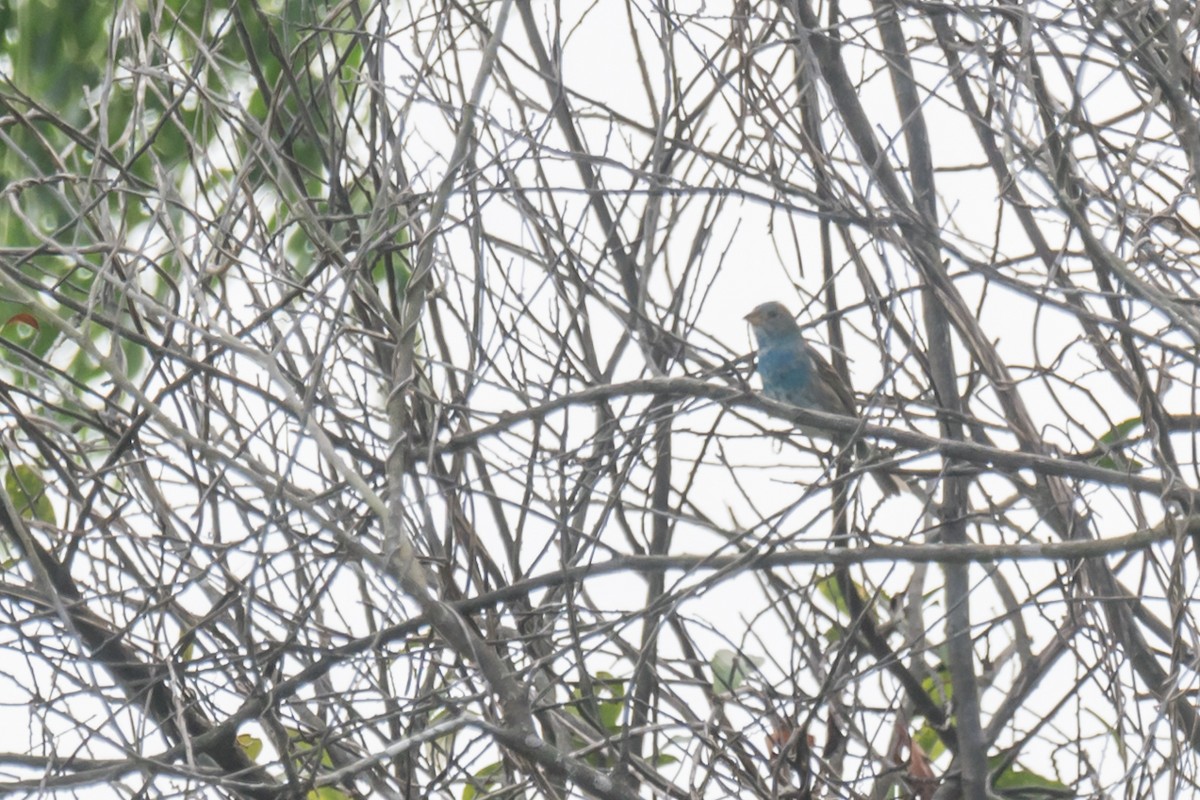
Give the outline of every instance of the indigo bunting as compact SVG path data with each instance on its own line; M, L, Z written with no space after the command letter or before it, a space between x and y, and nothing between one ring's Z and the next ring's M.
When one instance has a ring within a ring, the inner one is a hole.
M783 305L777 302L768 302L757 307L744 317L752 326L758 344L757 369L763 383L763 393L767 398L794 406L846 416L857 416L853 395L836 371L805 341L794 318ZM903 485L897 477L875 469L871 474L885 495L895 495ZM838 432L821 430L815 432L833 439L840 447L846 445L851 436ZM865 461L871 449L859 439L855 444L855 455L861 461Z

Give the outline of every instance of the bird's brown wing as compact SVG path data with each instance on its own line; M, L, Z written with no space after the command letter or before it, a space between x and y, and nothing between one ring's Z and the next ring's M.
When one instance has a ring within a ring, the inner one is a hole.
M827 388L831 402L835 397L843 415L858 417L858 412L854 398L846 384L830 364L823 359L815 349L808 347L809 354L821 380L819 385ZM883 470L870 470L870 474L877 483L885 496L894 496L907 486L897 477ZM871 447L860 439L855 442L855 456L861 464L869 462L872 457Z
M827 410L849 416L858 416L857 407L853 396L843 379L829 363L813 347L807 346L808 354L820 378L815 384L828 390L830 402Z

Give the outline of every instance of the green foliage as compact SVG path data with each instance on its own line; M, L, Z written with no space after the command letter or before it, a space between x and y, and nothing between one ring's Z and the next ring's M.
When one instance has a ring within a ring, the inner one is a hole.
M313 744L306 735L296 729L288 729L290 745L295 756L295 762L297 769L310 769L314 754L320 766L332 769L334 765L331 757L325 748Z
M98 343L118 329L139 329L119 293L127 282L160 299L176 293L183 264L175 252L141 254L144 243L166 229L185 233L199 222L188 210L197 190L218 198L230 196L233 180L279 192L281 185L259 154L247 154L263 134L294 127L298 135L279 138L311 197L325 196L329 179L323 148L329 144L328 122L338 117L328 100L337 96L304 74L328 39L314 37L330 7L322 2L280 2L257 7L224 0L208 3L170 0L131 17L112 4L69 0L6 0L0 4L0 68L10 87L0 95L0 115L10 119L0 153L0 186L9 197L0 206L0 245L30 253L15 262L31 292L43 286L47 305L39 309L0 299L2 338L47 361L62 331L49 321L55 308L75 323L85 315L97 323L84 329ZM104 377L99 364L77 352L64 372L83 386ZM146 349L122 336L119 344L126 374L136 376L147 360ZM362 49L347 35L339 76L351 82L362 64ZM261 126L251 131L232 130L247 96ZM4 322L26 318L40 322L32 329ZM246 177L238 161L243 158L259 174ZM11 348L0 348L11 364L21 356ZM274 223L278 212L268 204L263 213ZM303 271L312 261L311 254L296 265ZM317 122L307 127L293 124L298 119Z
M565 706L566 713L584 719L610 737L615 737L621 734L621 721L625 711L627 682L609 673L600 671L589 680L591 690L589 694L582 685L572 690L572 698ZM611 768L610 759L602 752L593 750L582 757L591 766L601 769ZM587 746L588 742L572 733L571 746L576 750Z
M178 307L185 268L201 266L214 293L236 252L223 263L188 265L188 254L163 241L167 232L184 239L194 231L223 249L228 243L212 220L220 219L221 203L245 203L247 187L254 187L254 225L282 238L289 265L301 276L328 260L320 256L330 236L350 251L358 241L357 221L378 209L371 182L349 174L345 167L346 117L357 109L365 52L359 39L333 22L337 15L358 15L367 9L307 0L246 4L223 0L207 3L170 0L132 16L110 4L66 0L0 0L0 71L12 81L0 97L0 115L10 119L0 153L0 185L10 201L0 203L0 246L29 252L15 262L28 288L46 299L39 309L0 298L0 321L34 318L37 326L4 325L3 338L45 361L61 341L61 323L94 320L84 331L99 344L106 335L118 335L125 372L134 378L149 360L146 350L123 333L143 328L120 294L128 284L174 308ZM392 241L379 248L370 270L379 292L394 305L404 296L411 275L409 230L399 225ZM82 387L104 378L102 367L76 352L64 372ZM333 221L316 248L311 230L312 210ZM19 361L20 350L0 348L10 365ZM294 213L296 202L309 206L303 214Z
M44 358L52 344L57 339L58 328L40 309L12 301L0 300L0 338L22 350L40 358ZM18 360L18 351L6 346L0 348L0 356L11 362ZM23 378L17 377L16 382L21 383Z
M845 597L842 592L841 587L836 575L831 575L816 582L816 588L819 594L832 604L841 615L848 617L850 614L849 607Z
M1035 773L1023 770L1015 766L1011 766L993 777L993 788L999 791L1009 791L1019 795L1021 790L1048 790L1047 794L1051 793L1057 797L1075 797L1075 792L1068 786L1059 781L1043 777ZM989 768L996 769L1004 760L1004 756L995 756L989 759ZM1041 793L1030 796L1047 796Z
M349 796L344 792L332 786L326 786L311 791L307 793L308 800L349 800Z
M572 700L564 707L567 713L583 718L590 718L611 735L619 732L620 720L625 707L626 682L607 672L601 671L591 678L592 695L586 695L582 686L572 690Z
M52 503L46 493L46 484L40 473L31 466L20 464L12 467L6 474L4 484L7 493L17 511L23 518L36 520L51 525L56 525L56 516Z
M76 217L71 198L76 189L63 172L88 173L96 147L70 148L79 144L80 133L92 120L91 98L103 80L108 53L112 5L81 0L12 0L0 20L4 28L0 37L0 52L10 64L12 83L25 101L18 107L3 110L18 115L19 123L4 128L10 142L0 152L0 185L16 190L20 212L0 203L0 244L20 247L38 244L39 235L50 236L72 224ZM109 119L129 117L118 98Z
M847 619L852 619L853 615L836 574L832 574L816 582L817 592L834 606L840 616ZM823 632L827 641L834 643L842 638L843 632L840 627L834 625L829 627ZM854 589L858 594L860 598L865 594L859 585L854 584ZM874 613L873 607L866 613Z
M501 785L500 780L503 774L503 763L495 762L485 766L470 776L470 782L464 788L460 800L472 800L497 788Z
M936 760L946 749L937 731L927 724L922 726L912 738L914 744L920 747L923 752L926 753L930 761Z
M66 109L71 120L77 124L84 120L84 110L79 104L84 88L97 86L107 57L113 5L86 0L9 0L0 12L0 53L10 60L14 83L40 103L56 109Z
M239 734L236 738L237 745L245 754L250 761L256 761L263 748L263 741L249 734Z
M293 759L297 770L312 770L311 758L315 754L321 766L332 770L333 762L326 749L316 747L298 730L289 728L287 731L293 752ZM237 746L243 751L249 760L256 762L264 747L262 740L249 734L239 734L236 739ZM309 791L305 796L310 800L345 800L349 797L342 791L330 785Z
M1091 460L1094 465L1110 469L1125 471L1135 473L1144 469L1145 465L1135 459L1128 458L1123 451L1124 444L1128 441L1131 432L1143 426L1143 421L1139 416L1125 420L1114 426L1097 440L1097 447L1105 454Z
M948 706L953 697L953 690L949 668L943 663L935 670L933 675L926 677L921 684L925 692L937 703L943 706Z
M921 684L923 689L932 699L936 703L945 708L949 706L954 693L949 668L943 663L934 670L933 674L925 678ZM945 750L945 746L936 730L926 723L913 737L914 742L926 753L931 761L937 759Z

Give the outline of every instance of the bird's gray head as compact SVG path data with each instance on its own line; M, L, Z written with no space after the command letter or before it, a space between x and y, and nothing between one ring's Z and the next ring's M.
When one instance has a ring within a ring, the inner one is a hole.
M761 346L768 342L791 336L798 331L798 326L794 318L785 306L777 302L768 302L758 306L744 317L753 327L756 336Z

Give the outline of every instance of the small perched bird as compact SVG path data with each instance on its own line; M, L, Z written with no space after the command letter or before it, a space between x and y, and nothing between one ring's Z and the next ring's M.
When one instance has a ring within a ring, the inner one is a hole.
M836 371L803 339L800 328L786 307L777 302L768 302L757 307L744 317L752 326L758 344L757 369L763 383L763 393L767 398L791 405L846 416L858 416L853 395ZM902 483L897 477L876 469L870 473L886 496L899 493ZM849 441L849 435L821 429L820 434L831 438L842 447ZM855 446L855 456L864 461L869 454L869 446L859 439Z

